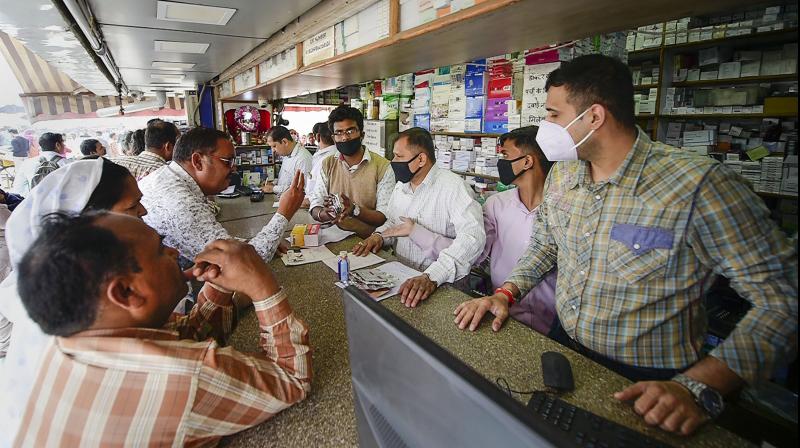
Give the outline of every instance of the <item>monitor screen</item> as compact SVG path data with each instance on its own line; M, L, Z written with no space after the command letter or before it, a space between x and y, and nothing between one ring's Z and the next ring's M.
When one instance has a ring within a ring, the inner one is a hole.
M345 313L349 345L349 352L360 446L399 447L447 446L512 447L555 446L560 438L556 428L536 419L529 410L448 352L358 289L351 286L344 290Z

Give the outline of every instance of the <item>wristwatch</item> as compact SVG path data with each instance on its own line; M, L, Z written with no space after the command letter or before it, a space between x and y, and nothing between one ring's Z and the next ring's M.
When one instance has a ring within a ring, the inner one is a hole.
M353 207L351 214L351 216L356 217L358 217L360 214L360 206L359 208L358 204L354 204Z
M678 374L671 380L685 387L691 392L699 406L713 419L717 417L721 414L725 407L723 398L719 392L703 383L695 380L683 374Z

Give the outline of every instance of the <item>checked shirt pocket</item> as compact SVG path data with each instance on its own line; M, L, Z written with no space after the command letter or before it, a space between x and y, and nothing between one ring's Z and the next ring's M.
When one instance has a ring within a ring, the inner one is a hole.
M628 282L632 283L663 276L666 270L667 264L673 244L674 235L672 231L663 228L638 226L629 224L614 224L611 230L611 239L608 259L610 268Z

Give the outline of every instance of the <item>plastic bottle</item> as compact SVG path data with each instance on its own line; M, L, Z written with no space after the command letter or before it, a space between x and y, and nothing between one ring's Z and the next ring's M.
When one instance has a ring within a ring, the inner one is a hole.
M338 268L339 282L346 286L349 281L349 261L346 250L339 253Z

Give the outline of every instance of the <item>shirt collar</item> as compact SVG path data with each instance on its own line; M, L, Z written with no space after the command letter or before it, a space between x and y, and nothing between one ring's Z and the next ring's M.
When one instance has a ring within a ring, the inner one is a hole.
M163 157L155 153L146 150L139 154L139 157L143 157L156 159L166 164L168 162Z
M440 170L437 165L434 164L420 185L418 186L416 191L420 191L421 189L434 183L439 174ZM411 181L406 183L402 184L404 191L409 194L413 193L411 186Z
M519 187L514 188L514 192L512 202L513 200L513 205L528 215L534 213L538 210L539 206L535 206L533 210L528 210L527 206L524 204L519 196Z
M637 137L631 149L618 169L606 182L607 183L620 186L626 188L635 188L644 167L652 142L645 132L637 126ZM571 178L566 184L569 190L581 185L586 185L591 184L590 163L586 161L570 161L561 163L578 164Z
M352 167L349 167L344 159L344 155L340 153L338 157L341 162L345 164L348 168L353 169L354 169L365 163L367 163L371 161L371 157L370 152L366 147L362 146L363 150L364 148L364 153L360 162Z
M205 200L205 196L197 183L193 177L179 164L175 161L171 161L167 166L169 170L173 173L175 177L181 180L187 184L192 192Z

